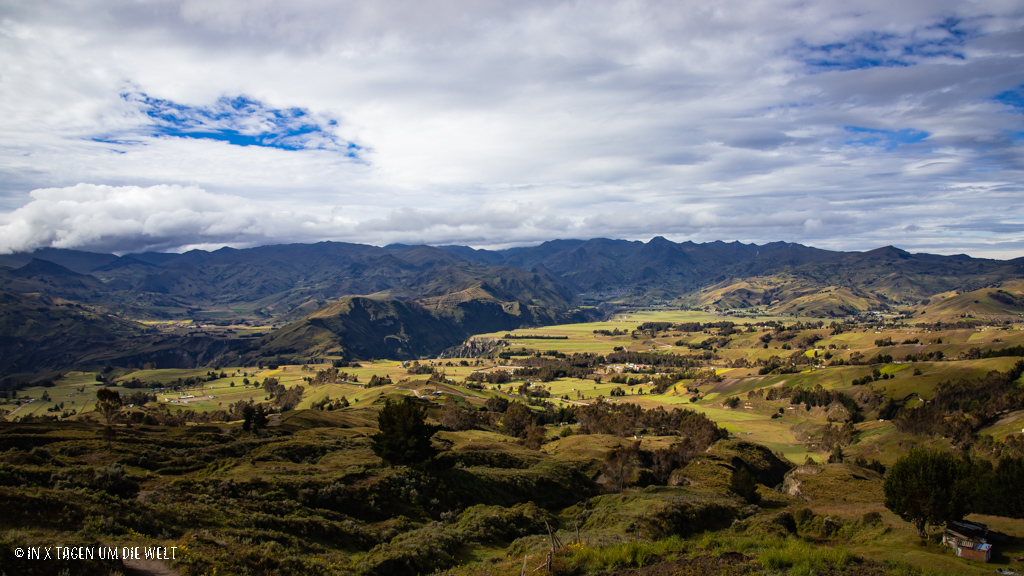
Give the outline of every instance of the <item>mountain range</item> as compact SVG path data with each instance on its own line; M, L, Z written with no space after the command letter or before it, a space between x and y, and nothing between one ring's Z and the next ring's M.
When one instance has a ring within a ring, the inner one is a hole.
M940 308L964 317L975 311L988 316L1017 315L1024 311L1015 281L1024 278L1024 258L1001 260L911 253L889 246L866 252L840 252L781 242L765 244L673 242L658 236L648 242L604 239L550 241L536 246L493 251L460 246L391 245L383 247L333 242L265 246L245 249L116 255L52 248L0 256L0 356L0 378L99 363L180 366L220 360L322 355L354 359L370 357L412 358L435 354L475 333L595 318L617 307L659 304L713 310L739 309L827 317L900 307L926 313L929 303L980 290L972 301ZM218 339L197 329L183 334L155 329L153 322L191 320L196 323L268 325L277 329L255 338ZM60 347L61 354L43 354L51 345Z

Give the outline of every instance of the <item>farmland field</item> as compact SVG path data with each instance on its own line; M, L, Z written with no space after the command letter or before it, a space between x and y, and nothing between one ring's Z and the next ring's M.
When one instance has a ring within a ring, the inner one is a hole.
M950 556L941 545L917 545L912 527L881 506L881 475L851 462L887 468L915 446L954 451L954 439L905 430L903 411L921 410L949 383L979 381L1014 370L1020 358L997 353L1024 342L1020 323L935 330L887 318L840 324L817 319L781 317L740 318L696 312L662 310L621 314L609 321L541 327L476 335L473 339L491 346L480 356L347 362L326 358L316 363L180 369L66 372L42 385L24 387L0 406L11 426L52 426L49 454L90 454L88 462L111 462L176 514L164 513L163 533L119 516L119 522L154 542L177 543L190 534L198 555L167 565L180 573L198 576L214 566L241 568L254 552L243 543L269 537L253 529L233 540L220 528L209 529L223 545L188 527L196 504L167 490L179 482L190 498L220 503L206 510L224 526L259 522L259 498L293 502L273 538L294 552L301 519L313 514L344 536L346 548L320 543L309 561L293 560L302 573L370 573L396 558L410 565L447 569L447 574L519 574L524 553L530 566L537 562L547 538L512 531L508 540L477 539L451 548L451 560L418 557L437 540L434 505L462 511L446 520L473 527L473 509L447 501L455 495L439 490L432 475L457 474L469 500L500 516L525 499L523 486L547 486L555 534L569 542L580 529L590 551L559 551L557 565L598 569L644 565L607 559L634 537L622 537L638 526L650 531L631 546L683 562L718 562L716 554L730 550L767 556L795 554L795 566L833 566L813 558L841 544L852 559L880 574L918 569L983 574L988 569ZM705 417L729 436L674 472L667 484L645 486L637 475L617 489L610 487L610 456L632 448L651 455L676 449L681 435L637 424L617 431L584 429L599 414L673 414L676 409ZM406 397L419 398L431 423L448 422L433 440L455 467L448 472L386 467L371 448L382 407ZM795 470L796 496L771 483L757 485L763 509L749 517L729 489L725 464L738 458L753 465ZM1024 423L1024 407L1002 413L976 428L977 457L1011 454ZM734 519L706 534L680 526L672 537L643 518L676 518L681 502ZM107 387L146 405L125 407L110 452L99 440L104 417L96 408L96 391ZM301 486L329 486L340 494L363 494L364 505L319 503L335 511L319 510ZM510 432L500 402L527 405L540 435ZM788 541L761 529L779 509L802 515ZM269 427L255 437L242 430L241 413L257 404L270 412ZM218 491L246 485L245 511L231 509ZM1019 537L1024 535L1022 520L972 515ZM240 455L222 459L205 456L220 436ZM6 533L12 541L53 536L57 527ZM159 463L131 459L129 446L142 444ZM1019 546L1002 547L996 565L1010 566ZM411 548L400 550L386 543L404 530ZM844 526L839 533L821 532L825 516ZM127 528L95 532L108 542ZM476 422L464 428L453 424L452 413ZM747 565L754 573L777 574L758 563ZM85 465L60 455L61 467ZM195 465L173 455L194 452ZM522 510L521 522L539 522ZM385 485L406 484L398 493Z

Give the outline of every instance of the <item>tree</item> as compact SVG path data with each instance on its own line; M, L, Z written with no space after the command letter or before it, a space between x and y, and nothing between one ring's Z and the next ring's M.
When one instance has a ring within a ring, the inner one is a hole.
M474 429L477 425L477 411L471 408L469 404L463 406L459 406L454 397L448 397L442 409L441 416L441 425L448 430L460 431Z
M602 473L607 480L609 487L613 490L619 492L634 481L637 470L640 466L640 441L636 441L630 445L621 447L608 453L602 468Z
M107 425L111 426L117 414L122 406L122 401L119 393L115 390L111 388L100 388L97 392L97 408L104 416Z
M739 465L730 477L729 490L742 498L750 504L757 504L760 500L760 496L757 492L757 484L755 479L746 468L744 465Z
M512 402L508 407L501 420L500 425L504 433L510 436L517 437L524 437L526 429L534 423L531 410L524 404L517 402Z
M525 443L527 447L535 450L539 450L546 440L546 434L547 430L544 426L532 425L525 430Z
M243 431L248 432L252 431L252 426L255 410L250 402L250 404L244 404L241 410L241 414L243 421L242 427Z
M262 404L257 404L255 407L252 423L253 433L257 432L262 429L266 428L269 421Z
M920 537L926 538L926 529L929 524L935 525L962 518L969 505L970 493L964 464L951 454L938 450L932 451L921 448L914 448L904 457L897 460L890 470L883 485L886 507L906 521L913 523Z
M241 413L243 420L242 431L256 433L267 426L268 419L262 405L245 404L242 408Z
M436 429L425 422L425 409L415 398L406 397L400 402L394 402L388 399L378 415L378 425L379 433L371 436L373 452L390 465L409 465L422 463L438 453L431 443L431 438Z
M108 442L108 451L112 446L112 440L116 438L116 433L113 428L112 425L122 406L122 401L119 393L115 389L103 387L97 391L97 408L104 416L106 422L106 426L103 432L103 436Z

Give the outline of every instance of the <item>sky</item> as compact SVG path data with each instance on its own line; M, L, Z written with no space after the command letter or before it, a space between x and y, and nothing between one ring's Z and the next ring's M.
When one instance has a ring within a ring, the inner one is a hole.
M663 1L319 0L0 0L0 253L50 246L103 252L178 251L331 240L370 244L419 243L501 248L564 238L767 242L784 241L837 250L865 250L891 244L910 251L1006 258L1024 257L1024 5L1018 0Z

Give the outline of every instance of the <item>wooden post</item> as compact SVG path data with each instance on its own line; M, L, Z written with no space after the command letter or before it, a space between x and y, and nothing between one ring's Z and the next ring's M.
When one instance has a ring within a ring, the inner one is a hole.
M521 576L526 576L526 574L527 560L528 556L524 554L524 559L521 571Z

